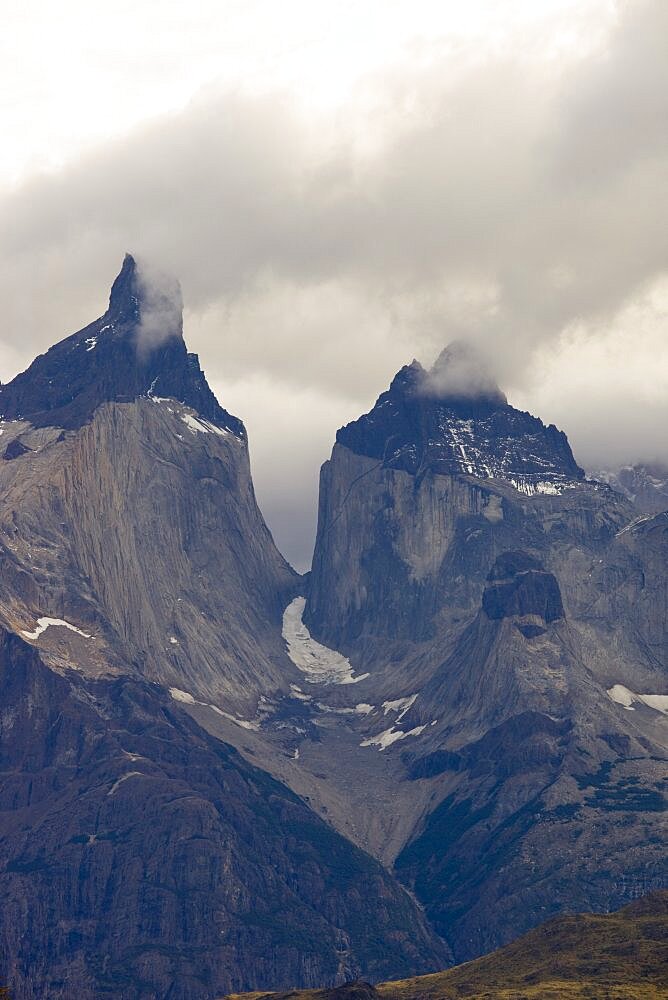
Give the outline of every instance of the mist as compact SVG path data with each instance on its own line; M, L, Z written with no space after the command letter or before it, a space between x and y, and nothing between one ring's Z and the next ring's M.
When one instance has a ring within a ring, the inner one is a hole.
M136 262L136 274L137 288L140 305L139 320L137 327L137 351L140 356L145 356L172 337L180 337L183 331L183 301L181 289L178 279L167 272L156 268L151 261L140 258Z

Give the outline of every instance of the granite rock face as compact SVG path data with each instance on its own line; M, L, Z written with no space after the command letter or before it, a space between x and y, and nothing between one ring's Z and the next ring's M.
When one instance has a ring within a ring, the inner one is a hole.
M422 807L394 858L395 870L413 889L439 933L446 937L461 961L504 943L554 912L577 909L607 909L666 884L668 874L662 852L666 750L668 599L666 588L666 527L664 515L639 518L630 501L604 483L584 479L563 434L512 408L492 384L467 397L437 390L446 383L414 363L401 371L370 413L339 431L331 459L322 468L318 535L305 618L315 638L344 652L355 669L369 673L357 692L367 700L400 706L397 714L369 715L365 745L404 764L407 779L425 790Z
M125 998L213 998L237 988L267 988L274 982L310 985L352 978L430 969L449 959L447 950L429 929L410 898L374 860L337 835L292 792L247 762L231 747L207 735L162 688L127 677L96 681L49 670L29 643L0 630L0 819L0 879L3 901L0 925L0 976L18 1000Z
M379 863L332 829L298 796L253 763L254 749L244 747L259 730L270 705L275 715L301 676L281 639L282 611L301 588L301 580L277 551L254 498L244 425L219 406L182 338L178 289L148 286L129 256L113 288L106 316L51 349L0 391L0 654L1 700L0 865L4 903L0 919L0 978L19 1000L98 997L211 999L231 989L342 981L357 975L377 977L447 964L450 950L428 927L416 903ZM193 717L198 709L228 729L210 736Z
M273 994L274 1000L430 1000L452 1000L464 996L494 1000L532 996L543 998L568 996L573 1000L597 997L623 996L624 1000L665 1000L666 941L668 925L668 892L659 890L610 914L579 913L551 919L506 947L475 961L436 974L404 981L379 984L374 988L362 982L353 982L337 988ZM232 1000L256 1000L238 994Z
M562 432L513 407L459 346L446 350L430 373L414 363L401 371L370 413L342 429L321 478L318 534L312 574L300 578L279 554L254 499L244 425L219 405L183 340L178 287L145 274L129 256L114 284L106 316L49 350L0 392L0 868L5 904L0 914L1 974L21 1000L109 997L206 999L234 990L301 987L412 975L478 955L561 911L611 908L666 883L661 779L665 776L668 642L667 514L640 515L627 496L583 475Z
M218 405L194 358L187 353L177 314L165 340L143 349L139 340L144 302L135 262L128 256L112 289L109 310L100 320L56 346L0 391L1 436L5 461L0 461L0 622L22 634L33 634L40 617L65 621L79 630L54 625L32 639L52 665L74 667L88 674L128 672L167 684L246 719L254 717L261 694L287 687L291 665L281 646L281 613L300 580L278 552L255 502L244 426Z

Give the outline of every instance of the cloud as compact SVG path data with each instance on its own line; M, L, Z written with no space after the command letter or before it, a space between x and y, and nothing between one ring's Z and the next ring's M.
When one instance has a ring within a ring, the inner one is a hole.
M557 419L590 461L608 461L624 436L626 453L668 455L664 429L668 415L664 313L657 292L668 269L668 235L662 210L668 166L668 66L661 41L668 36L668 6L657 0L621 4L597 46L553 48L553 39L530 34L490 54L426 41L414 59L366 79L348 108L312 119L283 94L207 93L181 111L152 122L51 174L34 178L0 202L0 285L4 317L3 341L24 361L104 311L108 285L127 249L180 278L186 303L185 332L223 398L250 426L263 507L281 542L287 539L290 503L299 507L314 478L293 456L326 456L338 424L369 406L401 364L416 356L429 365L447 343L458 338L474 345L509 396L547 419ZM301 408L276 442L277 411L296 402ZM234 389L251 384L273 388L250 396ZM302 519L304 538L312 530L315 509ZM290 552L309 548L289 537Z
M137 332L137 350L140 355L148 354L172 337L179 337L182 333L183 300L180 284L174 276L153 266L151 262L140 259L136 263L136 277L138 296L140 305Z
M484 396L498 400L503 398L495 379L484 359L472 345L461 341L454 341L439 355L431 369L425 371L422 379L421 390L426 395L437 397L467 398Z
M615 316L600 325L573 322L554 343L546 343L536 354L531 382L513 392L515 404L534 409L539 400L542 419L570 429L571 443L580 462L590 469L611 468L639 461L668 461L668 446L665 429L668 412L668 353L666 335L668 328L668 277L653 282L621 308Z

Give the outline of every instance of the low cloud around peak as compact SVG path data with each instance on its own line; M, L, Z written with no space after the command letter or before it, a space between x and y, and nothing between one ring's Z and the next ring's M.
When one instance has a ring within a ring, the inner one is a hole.
M137 349L140 354L149 353L171 338L183 336L183 298L179 281L168 272L154 266L149 260L140 257L137 261L137 286L139 302L139 323L137 329Z
M502 404L506 402L506 397L501 391L489 366L482 354L471 344L457 339L448 345L439 355L431 369L424 374L421 389L427 395L443 398L468 399L482 398Z

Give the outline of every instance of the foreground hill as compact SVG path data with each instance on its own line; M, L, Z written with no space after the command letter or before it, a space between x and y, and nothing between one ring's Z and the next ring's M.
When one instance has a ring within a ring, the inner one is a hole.
M668 894L664 891L647 896L615 913L606 915L582 914L558 917L540 926L509 945L487 956L443 972L400 981L382 983L374 988L364 983L352 983L338 988L270 994L273 1000L418 1000L535 1000L580 1000L586 998L613 1000L664 1000L668 995ZM253 994L259 1000L263 994Z

